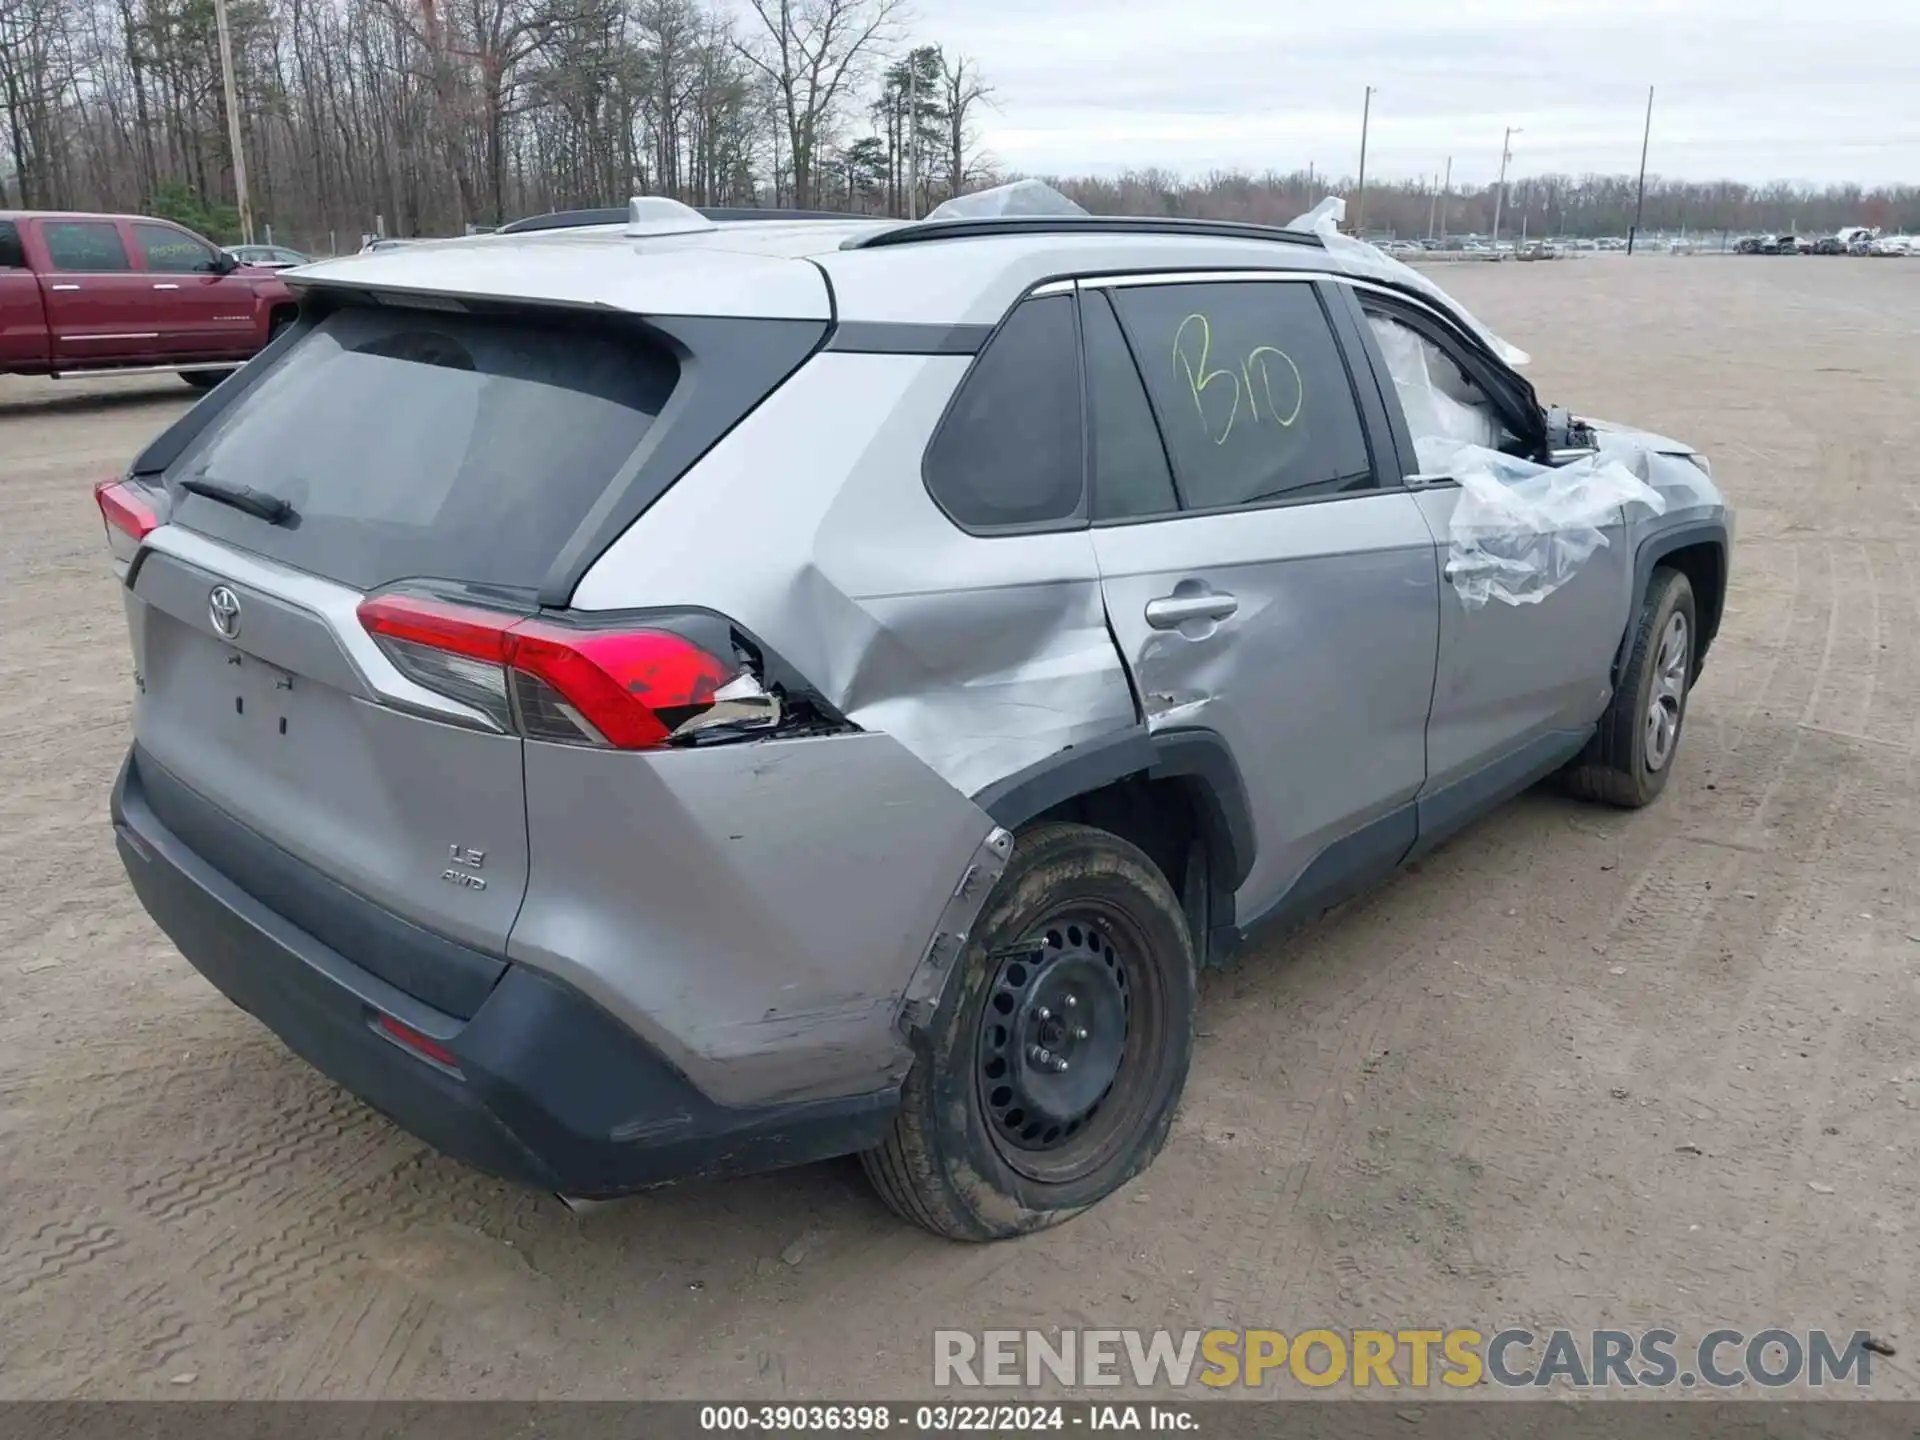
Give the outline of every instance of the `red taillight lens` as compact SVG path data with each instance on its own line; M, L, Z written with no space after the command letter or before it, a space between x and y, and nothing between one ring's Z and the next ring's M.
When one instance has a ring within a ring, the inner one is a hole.
M158 513L143 495L123 479L110 478L98 482L94 488L95 499L107 526L109 545L116 558L130 561L137 552L140 542L160 524Z
M651 748L699 732L712 720L746 728L778 723L779 703L737 659L722 659L670 628L586 629L405 594L388 594L367 599L358 609L360 620L401 670L418 683L482 709L505 729L533 738L635 749Z
M376 1017L376 1025L390 1039L438 1065L458 1073L459 1065L457 1056L443 1044L392 1017L383 1014Z

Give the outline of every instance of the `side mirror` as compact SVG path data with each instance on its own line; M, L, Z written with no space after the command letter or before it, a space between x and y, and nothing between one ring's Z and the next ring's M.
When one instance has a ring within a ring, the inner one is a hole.
M241 267L241 262L230 253L224 250L218 250L212 262L212 272L218 275L229 275Z

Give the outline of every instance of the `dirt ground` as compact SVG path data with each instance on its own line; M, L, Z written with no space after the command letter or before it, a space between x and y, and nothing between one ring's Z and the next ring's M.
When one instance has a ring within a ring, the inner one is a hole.
M443 1161L313 1073L191 971L135 904L111 845L105 799L127 739L131 667L91 487L191 401L172 378L95 388L0 382L0 1396L900 1397L929 1391L934 1327L1526 1325L1871 1329L1899 1352L1875 1361L1875 1393L1920 1396L1915 1217L1920 1207L1920 483L1911 458L1920 366L1920 261L1651 259L1449 269L1441 279L1527 350L1543 397L1699 442L1740 512L1732 596L1665 799L1635 815L1530 794L1313 931L1208 980L1189 1096L1167 1151L1137 1185L1061 1230L985 1249L946 1244L898 1224L869 1196L852 1162L659 1192L583 1215Z

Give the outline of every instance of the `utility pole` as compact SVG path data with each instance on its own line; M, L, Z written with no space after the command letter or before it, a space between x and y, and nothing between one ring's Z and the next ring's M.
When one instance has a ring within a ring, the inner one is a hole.
M1507 168L1511 158L1510 143L1512 135L1522 132L1520 128L1508 126L1503 137L1502 157L1496 196L1496 205L1493 222L1492 243L1497 253L1502 212L1505 200Z
M1639 175L1635 222L1629 233L1627 254L1632 255L1641 224L1643 212L1646 170L1654 93L1654 87L1650 85L1648 100Z
M255 238L248 190L226 4L226 0L215 0L215 12L233 171L243 242L251 244Z
M1434 238L1439 191L1437 185L1430 192L1430 202L1429 223L1426 234L1428 239Z
M908 72L908 114L907 118L908 138L908 182L907 219L912 220L917 219L918 191L918 167L917 72L914 53L910 51L907 64Z
M1360 236L1363 232L1366 191L1366 167L1368 132L1370 116L1370 101L1375 87L1367 86L1363 102L1363 119L1359 163L1358 191L1355 219L1353 223L1353 233Z
M1451 156L1446 160L1445 180L1443 181L1439 228L1439 238L1443 243L1446 237L1450 199Z

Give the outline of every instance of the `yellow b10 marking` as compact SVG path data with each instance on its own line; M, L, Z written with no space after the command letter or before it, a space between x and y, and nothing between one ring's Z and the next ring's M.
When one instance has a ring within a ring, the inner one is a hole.
M1224 445L1237 423L1243 391L1250 416L1256 424L1262 419L1256 394L1255 375L1259 377L1259 391L1264 394L1269 418L1282 427L1290 427L1298 420L1304 401L1304 383L1296 364L1280 349L1267 345L1255 346L1242 361L1238 373L1225 369L1209 369L1212 348L1211 325L1207 315L1195 312L1184 319L1176 331L1173 344L1173 361L1186 380L1205 433L1217 445ZM1224 428L1214 435L1205 407L1204 392L1224 378L1232 388L1233 405ZM1270 365L1275 358L1291 371L1297 395L1292 410L1283 417L1272 395ZM1190 354L1190 334L1197 335L1199 350L1197 359Z

